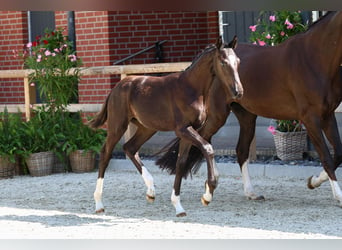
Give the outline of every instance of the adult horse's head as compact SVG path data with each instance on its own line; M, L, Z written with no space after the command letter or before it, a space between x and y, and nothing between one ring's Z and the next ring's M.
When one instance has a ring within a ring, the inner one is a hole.
M214 69L219 80L224 83L227 88L230 95L233 99L240 99L243 95L243 89L238 72L238 68L240 63L240 59L237 56L234 51L237 45L237 37L235 36L231 42L227 45L224 44L221 37L218 38L216 45L218 52L217 60L214 60Z

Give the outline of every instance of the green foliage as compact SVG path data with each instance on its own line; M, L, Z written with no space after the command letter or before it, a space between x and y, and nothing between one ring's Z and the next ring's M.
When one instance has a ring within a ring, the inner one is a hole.
M69 120L68 127L68 131L66 135L67 137L67 142L64 147L68 155L72 152L78 150L83 150L86 152L90 150L94 151L99 153L106 137L106 131L102 129L93 130L88 125L84 124L81 118L73 119Z
M269 45L273 46L283 42L293 35L303 32L307 29L307 25L302 24L302 19L299 11L261 11L258 19L256 24L249 27L252 30L251 34L250 39L253 43L260 45L260 46ZM276 127L270 126L272 127L268 129L272 132L273 128L282 132L292 132L301 131L304 129L302 123L297 120L276 120Z
M23 123L20 112L13 114L8 112L7 108L5 108L4 112L0 113L0 156L4 157L8 157L9 160L14 163L16 155L21 153L22 143L19 131L21 130Z

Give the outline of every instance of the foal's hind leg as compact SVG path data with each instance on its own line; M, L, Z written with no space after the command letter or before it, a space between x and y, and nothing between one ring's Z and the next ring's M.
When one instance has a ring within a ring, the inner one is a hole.
M99 213L104 212L104 207L102 201L103 184L104 178L104 174L112 155L113 150L115 146L122 136L124 134L125 130L126 129L122 128L115 131L112 131L109 129L107 134L106 141L103 146L100 155L100 160L99 164L98 177L96 187L94 194L95 203L96 209L96 213Z
M139 156L138 150L139 150L142 145L156 133L156 131L147 128L138 123L134 124L137 125L137 129L135 134L133 136L128 142L123 145L123 148L126 154L131 160L139 172L141 174L146 186L147 186L146 198L149 202L153 202L155 198L155 190L153 178L152 176L144 166Z
M244 192L247 198L253 200L265 200L264 196L255 194L253 186L250 179L248 167L249 161L249 157L250 145L253 139L255 132L256 120L257 116L249 112L244 109L238 104L234 103L231 107L239 122L240 126L240 131L238 143L236 149L237 156L241 171L244 187Z

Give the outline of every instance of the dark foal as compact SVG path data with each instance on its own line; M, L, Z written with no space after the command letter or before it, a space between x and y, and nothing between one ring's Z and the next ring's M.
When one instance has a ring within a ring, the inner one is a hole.
M207 161L208 177L206 184L206 191L202 198L208 204L217 185L218 174L214 162L214 151L211 145L198 134L197 130L205 123L207 116L207 108L208 93L215 78L221 79L220 91L229 93L230 98L237 99L241 98L243 91L237 69L239 61L232 48L225 48L220 37L215 45L208 46L193 62L184 72L171 74L162 77L142 76L129 76L119 82L112 90L105 102L99 114L88 124L95 129L107 122L108 131L106 141L101 151L97 184L94 194L96 205L96 212L104 212L104 207L102 201L102 195L104 174L112 154L113 149L126 130L130 122L134 123L137 127L135 134L123 147L124 151L134 164L144 180L147 187L147 198L154 201L155 190L152 176L143 165L138 154L139 148L158 131L174 131L178 137L199 148ZM176 177L171 198L172 203L175 207L177 216L187 215L180 202L180 194L181 178ZM178 167L177 172L183 172ZM233 44L237 43L235 38Z

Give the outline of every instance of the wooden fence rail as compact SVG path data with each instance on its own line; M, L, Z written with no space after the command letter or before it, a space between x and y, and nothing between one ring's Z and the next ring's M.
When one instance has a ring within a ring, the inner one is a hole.
M154 64L132 65L93 67L84 67L78 68L81 76L111 75L121 75L121 79L125 77L126 75L135 74L162 73L178 72L183 70L187 68L190 64L190 62L182 62L178 63L162 63ZM24 104L0 104L0 112L3 112L4 108L7 107L9 112L18 112L18 109L25 112L26 118L27 120L30 119L31 114L31 110L30 105L35 106L34 101L32 98L32 89L29 85L29 75L35 71L27 69L25 70L0 70L0 78L23 78L25 102ZM96 112L100 110L102 104L72 104L68 105L68 111L73 111ZM73 74L76 69L71 69L69 74Z

